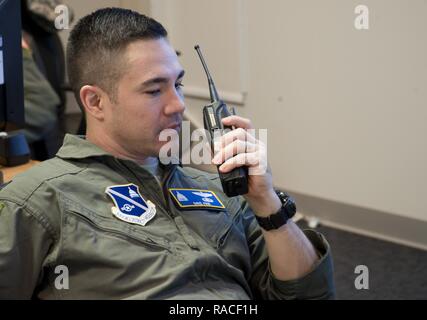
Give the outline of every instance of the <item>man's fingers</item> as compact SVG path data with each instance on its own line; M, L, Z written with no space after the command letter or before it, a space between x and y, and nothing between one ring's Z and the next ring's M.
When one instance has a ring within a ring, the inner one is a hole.
M258 145L240 140L235 140L230 144L226 145L223 149L219 150L219 151L212 160L214 164L220 164L238 154L243 153L251 153L256 151L258 147Z
M231 143L236 140L247 141L251 143L256 143L256 140L254 136L253 136L244 129L243 128L239 128L228 132L222 136L218 138L219 139L215 142L219 144L218 147L223 147Z
M240 153L224 162L220 167L220 171L224 173L230 172L231 171L235 168L243 166L253 167L253 166L257 167L260 163L259 153L258 152L255 152L251 153Z
M233 126L237 128L249 129L253 129L252 122L248 119L238 116L233 115L226 118L222 119L223 124L227 126Z

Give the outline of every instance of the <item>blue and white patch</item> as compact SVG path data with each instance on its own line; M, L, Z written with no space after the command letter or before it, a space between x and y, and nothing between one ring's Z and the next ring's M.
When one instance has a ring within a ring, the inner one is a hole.
M143 198L139 192L138 186L131 184L126 185L120 185L107 187L105 191L112 199L115 205L111 209L114 216L123 221L144 226L152 219L153 219L156 213L155 205L150 201Z
M180 208L207 208L224 209L225 207L222 203L217 195L213 192L208 190L190 189L171 188L169 191L173 197Z

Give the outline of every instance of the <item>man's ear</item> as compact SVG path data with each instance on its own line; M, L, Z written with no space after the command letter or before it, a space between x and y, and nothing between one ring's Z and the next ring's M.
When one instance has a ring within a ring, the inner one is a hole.
M104 118L105 99L106 95L103 90L98 87L89 85L84 85L80 90L80 98L83 105L85 109L87 117L89 115L99 120L103 120Z

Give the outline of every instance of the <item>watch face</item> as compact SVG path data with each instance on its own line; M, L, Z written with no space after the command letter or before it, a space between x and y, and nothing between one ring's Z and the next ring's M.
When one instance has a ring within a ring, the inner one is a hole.
M296 205L294 200L291 196L286 193L283 192L279 192L278 195L281 201L282 201L282 205L285 207L289 218L291 218L295 215L296 211Z

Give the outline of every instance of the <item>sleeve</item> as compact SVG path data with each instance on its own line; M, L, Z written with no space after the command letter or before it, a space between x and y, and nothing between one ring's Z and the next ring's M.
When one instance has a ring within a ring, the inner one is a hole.
M288 300L319 299L331 299L335 298L335 289L333 275L333 263L329 245L325 238L320 234L312 230L304 230L304 233L311 242L316 250L320 258L310 273L298 279L287 281L283 281L276 279L270 269L266 247L261 228L260 228L250 207L244 201L243 206L243 220L249 248L251 255L252 273L249 281L255 299Z
M13 202L5 201L0 201L0 299L31 299L34 291L40 280L43 262L52 243L52 239L43 222L38 219L27 210Z
M57 120L57 107L60 103L60 99L44 76L39 70L30 53L28 50L23 50L24 100L26 128L23 130L29 142L33 142L42 139L54 126Z

